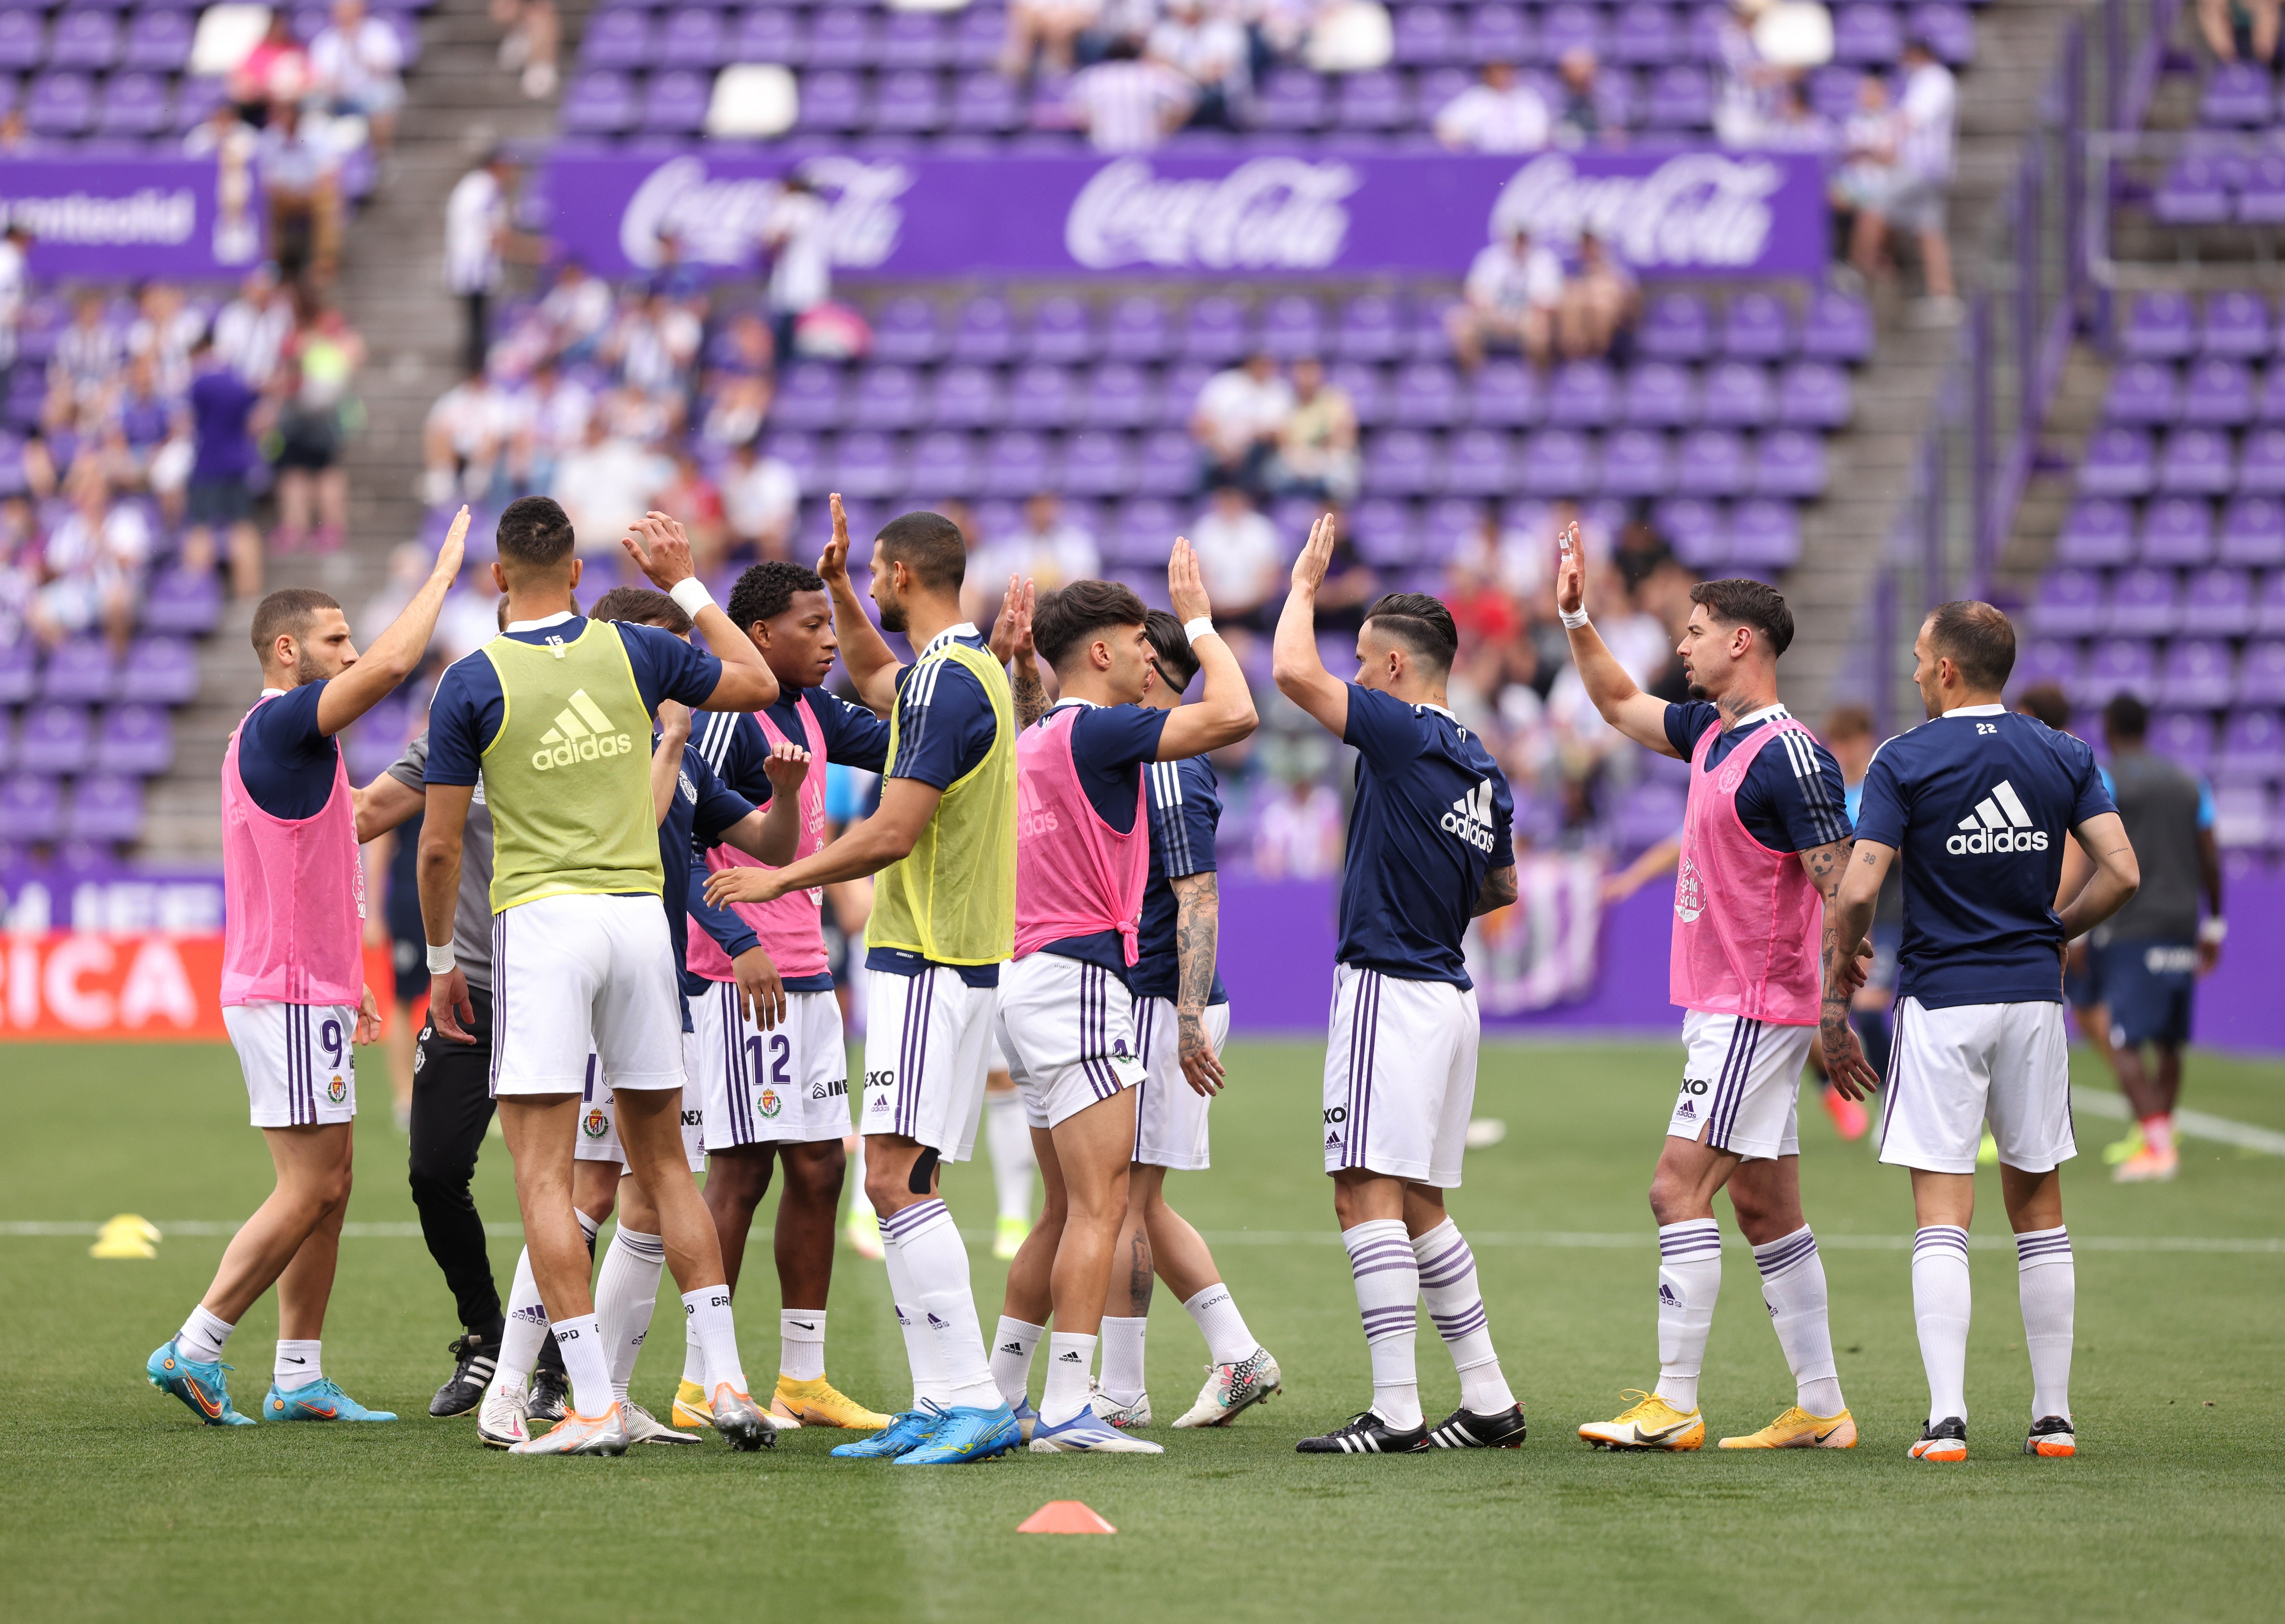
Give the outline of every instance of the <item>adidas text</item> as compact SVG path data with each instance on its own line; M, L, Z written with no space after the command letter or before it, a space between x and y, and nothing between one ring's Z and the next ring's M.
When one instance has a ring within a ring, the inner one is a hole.
M1959 820L1959 832L1947 839L1947 851L1953 855L1970 855L2044 852L2050 849L2048 832L2032 827L2034 821L2010 782L2003 779L1975 807L1974 815Z

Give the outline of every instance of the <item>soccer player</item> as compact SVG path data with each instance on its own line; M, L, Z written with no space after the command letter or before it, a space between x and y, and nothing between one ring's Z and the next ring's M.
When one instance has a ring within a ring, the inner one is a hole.
M1449 609L1425 593L1387 593L1370 605L1356 638L1358 677L1345 683L1324 670L1315 637L1315 597L1334 553L1335 519L1321 517L1296 562L1274 639L1273 671L1279 690L1360 755L1339 907L1339 938L1323 1084L1324 1157L1371 1361L1373 1403L1340 1428L1298 1444L1301 1453L1394 1453L1436 1447L1520 1447L1527 1426L1492 1345L1472 1251L1446 1211L1446 1190L1458 1187L1475 1080L1480 1022L1461 945L1469 919L1513 902L1518 893L1511 835L1512 801L1505 779L1480 740L1459 725L1444 702L1458 634ZM1420 1409L1415 1363L1416 1299L1424 1299L1459 1372L1463 1405L1432 1432Z
M995 1037L992 1046L985 1102L985 1135L992 1165L998 1208L993 1254L1000 1260L1012 1260L1033 1228L1032 1204L1039 1165L1021 1098Z
M1967 1455L1964 1369L1971 1306L1967 1248L1978 1141L1986 1122L1998 1144L2002 1196L2016 1240L2022 1313L2033 1387L2028 1455L2072 1456L2077 1447L2068 1395L2075 1301L2075 1267L2061 1202L2060 1164L2075 1154L2059 965L2063 945L2117 913L2140 883L2137 859L2087 746L2000 703L2016 650L2008 617L1988 603L1954 600L1932 611L1915 638L1916 678L1929 720L1883 745L1866 778L1855 847L1826 936L1827 1002L1844 995L1883 878L1902 856L1904 909L1896 1029L1880 1124L1881 1161L1910 1168L1918 1223L1912 1267L1914 1313L1930 1393L1928 1426L1909 1452L1914 1459L1957 1463ZM2068 832L2093 860L2093 878L2059 913L2053 906Z
M271 1420L395 1420L393 1414L364 1408L323 1374L320 1343L351 1180L355 1089L351 1045L377 1038L378 1012L361 976L365 898L351 787L336 735L393 691L417 666L461 561L468 513L458 514L426 584L362 658L337 601L309 588L276 591L256 607L251 631L264 690L230 739L221 770L226 919L221 1004L248 1091L253 1125L263 1129L277 1174L276 1189L231 1241L211 1284L177 1335L149 1355L145 1377L212 1426L254 1424L232 1405L220 1354L239 1319L274 1282L280 1299L274 1382L260 1409Z
M774 1429L748 1395L713 1228L683 1159L679 1125L684 1080L679 996L665 908L649 752L638 746L661 702L757 709L776 700L774 677L692 575L687 538L666 514L648 514L622 544L651 580L691 614L712 654L651 627L587 622L568 608L581 573L569 520L551 498L511 502L499 521L494 579L509 598L507 631L446 671L432 705L420 878L432 976L431 1011L441 1032L465 1040L466 986L451 948L464 819L480 771L495 829L493 1089L515 1167L528 1251L571 1383L573 1407L552 1432L515 1447L533 1454L623 1454L629 1440L625 1416L615 1399L572 1200L573 1150L588 1057L595 1055L616 1094L617 1128L636 1181L656 1210L665 1250L707 1352L708 1385L717 1430L737 1448L766 1447Z
M723 868L705 882L710 901L756 904L872 874L877 877L867 932L868 1024L864 1057L865 1184L880 1219L889 1276L914 1379L914 1404L871 1438L835 1447L839 1458L892 1458L900 1464L952 1464L993 1457L1020 1446L1021 1428L993 1382L978 1327L965 1248L938 1189L938 1163L970 1155L980 1112L989 1028L1003 962L1013 950L1016 897L1016 698L1005 667L1012 658L1028 702L1044 707L1021 595L1012 592L991 645L959 609L967 546L957 526L938 514L915 511L891 521L875 538L869 586L884 629L907 635L918 654L901 666L858 601L847 575L847 525L837 494L830 498L835 533L817 569L833 596L843 661L864 702L891 721L888 758L879 809L821 851L782 869Z
M765 905L733 905L758 944L752 951L782 977L782 1016L772 1029L743 1015L745 964L703 936L692 938L688 989L696 1032L695 1075L703 1089L709 1169L704 1195L716 1224L729 1285L735 1295L750 1228L778 1163L785 1171L773 1247L781 1291L781 1360L770 1410L785 1424L878 1430L891 1419L846 1397L826 1379L824 1346L836 1220L847 1161L842 1141L851 1132L844 1032L822 930L823 890L814 887ZM829 763L846 763L877 773L887 762L888 725L823 689L838 652L831 598L817 573L774 560L753 566L739 578L727 607L732 621L750 637L779 680L780 700L764 713L701 712L694 722L698 751L733 788L750 794L768 788L763 774L775 750L798 747L811 763L801 786L797 859L812 855L826 844L825 784ZM693 1346L673 1414L680 1424L705 1424L698 1350ZM715 847L704 859L708 871L754 861L734 847Z
M1692 702L1672 704L1643 694L1606 647L1583 610L1586 557L1574 533L1560 539L1556 600L1585 690L1602 716L1629 739L1692 764L1675 902L1670 996L1684 1008L1684 1074L1649 1194L1660 1244L1657 1384L1616 1418L1578 1429L1590 1443L1610 1448L1697 1450L1706 1437L1696 1391L1721 1280L1721 1239L1711 1201L1725 1185L1762 1275L1763 1298L1797 1387L1796 1403L1757 1433L1722 1440L1722 1447L1852 1447L1857 1439L1831 1349L1824 1268L1799 1203L1798 1087L1810 1043L1822 1024L1829 1074L1847 1098L1864 1097L1850 1078L1865 1070L1846 1005L1820 1010L1818 931L1851 844L1841 778L1833 754L1778 701L1776 666L1794 630L1783 597L1763 584L1741 578L1700 583L1680 647Z
M2100 956L2094 952L2094 932L2069 945L2064 963L2063 992L2077 1031L2115 1073L2110 1039L2111 1022L2100 981ZM2018 695L2014 709L2036 718L2057 733L2069 733L2072 718L2069 699L2059 684L2035 684ZM2055 906L2059 909L2077 894L2092 873L2093 866L2075 842L2067 844ZM2142 1148L2139 1125L2124 1140L2104 1149L2107 1162L2121 1162ZM1887 912L1888 889L1884 889L1881 909L1876 911L1875 933ZM1997 1154L1988 1143L1979 1159L1989 1163ZM1900 889L1901 875L1896 876L1892 887Z

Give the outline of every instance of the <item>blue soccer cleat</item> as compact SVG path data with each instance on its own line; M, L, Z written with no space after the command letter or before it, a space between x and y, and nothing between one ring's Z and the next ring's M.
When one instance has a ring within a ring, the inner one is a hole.
M1029 1448L1035 1453L1124 1453L1158 1455L1164 1452L1161 1445L1131 1436L1098 1417L1090 1403L1064 1423L1052 1424L1040 1421L1033 1431Z
M267 1421L307 1421L392 1422L398 1418L394 1413L368 1409L347 1395L330 1379L322 1378L290 1391L273 1385L263 1401L262 1414Z
M902 1412L894 1416L888 1426L871 1436L834 1447L829 1453L836 1458L860 1459L897 1458L928 1443L945 1423L948 1413L931 1402L923 1408Z
M1013 1407L1012 1412L1017 1423L1022 1438L1026 1443L1030 1440L1039 1422L1039 1415L1026 1396Z
M899 1456L895 1463L929 1465L966 1463L990 1459L1022 1447L1023 1437L1014 1412L1003 1403L991 1408L961 1407L946 1410L941 1426L928 1442Z
M172 1340L153 1352L146 1362L146 1377L153 1386L179 1399L208 1426L252 1426L255 1420L236 1411L232 1404L224 1372L232 1368L221 1362L202 1363L188 1360L179 1350L177 1341Z

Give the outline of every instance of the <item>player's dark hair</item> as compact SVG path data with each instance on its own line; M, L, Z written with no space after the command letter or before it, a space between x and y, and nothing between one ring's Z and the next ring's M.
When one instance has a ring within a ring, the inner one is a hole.
M775 618L789 608L791 597L797 592L826 591L826 582L813 569L787 561L766 561L751 566L740 576L730 595L726 611L734 626L748 632L753 624Z
M1383 594L1368 608L1364 619L1440 673L1448 673L1457 654L1458 636L1456 624L1449 608L1435 597L1417 592Z
M695 622L670 595L645 587L618 586L603 594L593 609L589 618L602 622L622 622L658 626L678 636L688 634Z
M2036 685L2022 693L2017 702L2017 710L2034 718L2055 732L2068 731L2072 717L2072 708L2067 694L2060 685L2050 682Z
M923 510L899 515L876 533L884 561L904 564L924 591L940 593L957 592L963 583L967 548L958 526L941 514Z
M1088 578L1040 595L1035 603L1033 622L1034 645L1040 655L1059 671L1064 659L1101 631L1147 624L1150 610L1132 589L1118 583Z
M1975 692L1996 692L2004 686L2012 671L2016 654L2014 630L2006 615L1993 605L1978 600L1953 600L1939 606L1929 616L1928 628L1931 654L1953 660L1965 683Z
M1844 704L1836 707L1826 715L1822 730L1825 740L1829 743L1837 740L1848 740L1871 737L1873 731L1873 719L1867 707L1857 704Z
M2107 733L2112 739L2139 741L2147 735L2149 715L2148 707L2132 693L2122 692L2112 698L2105 707L2104 721Z
M277 636L290 635L299 639L304 635L316 611L326 608L339 609L341 606L333 596L313 588L284 588L269 593L259 604L253 617L251 640L257 655L266 662Z
M1770 644L1773 658L1782 656L1794 636L1794 621L1783 596L1768 584L1748 578L1734 577L1699 583L1690 590L1690 600L1707 608L1716 617L1731 624L1750 626Z
M544 568L560 563L574 551L574 530L566 511L552 498L529 495L511 502L501 513L496 532L498 557L507 565Z
M1160 677L1176 694L1183 693L1201 665L1180 620L1167 611L1153 608L1149 611L1144 622L1147 635L1154 651Z

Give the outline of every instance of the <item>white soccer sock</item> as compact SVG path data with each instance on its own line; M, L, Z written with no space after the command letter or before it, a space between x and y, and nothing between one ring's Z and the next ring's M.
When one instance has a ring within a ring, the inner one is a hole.
M1114 1407L1132 1404L1145 1393L1145 1344L1148 1323L1147 1317L1104 1317L1101 1322L1102 1373L1099 1390Z
M612 1386L617 1398L626 1398L633 1368L653 1320L665 1251L662 1236L631 1231L623 1225L616 1230L598 1275L594 1294L596 1316L603 1330Z
M322 1380L321 1345L320 1340L290 1340L281 1338L277 1345L273 1369L273 1383L278 1388L289 1392Z
M1036 1157L1020 1095L1012 1092L985 1095L985 1125L987 1142L993 1164L999 1218L1031 1221L1036 1166Z
M994 1408L1002 1402L988 1366L973 1298L966 1249L942 1199L930 1197L883 1219L883 1237L893 1232L901 1249L913 1297L907 1306L919 1310L921 1319L934 1336L949 1406Z
M686 1356L681 1380L703 1388L705 1373L703 1348L698 1338L695 1325L690 1324L686 1314Z
M548 1328L561 1351L572 1392L571 1410L583 1416L593 1418L603 1416L614 1402L609 1364L598 1317L591 1314L552 1323Z
M912 1409L920 1410L928 1403L949 1404L949 1388L946 1380L937 1341L920 1308L918 1297L900 1242L885 1221L882 1227L884 1260L891 1289L892 1303L906 1347L913 1382Z
M1807 1225L1778 1241L1753 1248L1763 1281L1763 1295L1782 1351L1797 1383L1797 1404L1814 1416L1835 1416L1845 1408L1829 1330L1826 1279L1813 1233Z
M1661 1226L1657 1233L1660 1249L1658 1334L1661 1370L1655 1392L1674 1409L1684 1415L1697 1409L1697 1388L1721 1282L1721 1239L1717 1221L1710 1218Z
M1046 1327L1001 1315L989 1360L995 1385L1010 1409L1020 1407L1027 1398L1029 1372L1034 1350L1046 1333Z
M1415 1358L1419 1270L1402 1220L1386 1220L1362 1222L1343 1232L1372 1369L1373 1409L1390 1427L1402 1431L1422 1425Z
M1964 1368L1971 1312L1971 1294L1967 1229L1959 1226L1937 1225L1920 1228L1915 1234L1912 1270L1914 1314L1929 1390L1929 1422L1967 1417L1964 1391Z
M682 1294L687 1322L696 1332L703 1350L706 1372L704 1385L710 1396L726 1382L739 1394L750 1393L735 1338L734 1314L727 1285L717 1284Z
M178 1351L185 1359L198 1363L215 1363L219 1361L223 1348L236 1327L234 1323L224 1322L200 1305L194 1307L178 1332L177 1341Z
M1472 1251L1455 1223L1449 1220L1410 1243L1418 1267L1421 1298L1453 1359L1461 1384L1464 1408L1480 1416L1502 1415L1517 1403L1502 1371L1489 1334Z
M860 1134L855 1137L855 1148L848 1153L845 1181L850 1192L850 1210L852 1216L873 1215L875 1208L868 1192L866 1182L866 1154L864 1135Z
M1093 1335L1057 1331L1051 1334L1047 1376L1039 1413L1041 1424L1051 1426L1067 1423L1089 1405L1088 1382L1097 1338Z
M2075 1263L2066 1226L2018 1234L2019 1291L2027 1349L2034 1383L2032 1413L2035 1421L2055 1416L2069 1418L2069 1387L2075 1313Z
M1226 1284L1217 1281L1182 1303L1207 1343L1210 1361L1216 1365L1237 1363L1251 1356L1260 1348Z
M548 1333L548 1322L536 1283L527 1249L520 1252L506 1307L501 1345L491 1390L495 1393L526 1386Z
M823 1377L825 1371L824 1346L826 1329L825 1310L781 1309L781 1374L796 1381L812 1381Z

